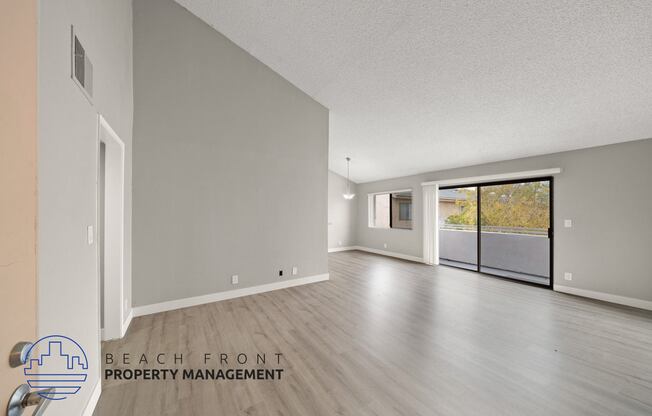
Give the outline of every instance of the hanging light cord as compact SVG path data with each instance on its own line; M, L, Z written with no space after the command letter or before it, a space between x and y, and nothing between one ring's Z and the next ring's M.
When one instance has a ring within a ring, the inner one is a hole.
M347 162L347 193L350 194L350 175L349 177L350 171L350 158L348 157L346 158Z

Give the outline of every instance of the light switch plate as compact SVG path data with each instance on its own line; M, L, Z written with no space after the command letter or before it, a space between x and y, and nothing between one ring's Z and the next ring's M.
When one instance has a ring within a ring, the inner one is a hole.
M572 280L572 273L568 272L565 272L564 275L564 279L570 281Z
M239 276L237 275L232 275L231 281L233 285L237 285L239 282Z

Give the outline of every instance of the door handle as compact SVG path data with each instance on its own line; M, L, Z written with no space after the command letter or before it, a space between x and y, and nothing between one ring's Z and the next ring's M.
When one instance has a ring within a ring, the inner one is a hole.
M35 391L30 391L28 384L21 384L14 392L11 397L7 406L7 416L21 416L27 407L33 406L37 406L32 415L33 416L42 416L50 401L42 396L47 394L51 395L55 392L55 388L51 388Z
M50 400L45 399L46 395L55 393L55 388L51 388L35 391L30 391L28 384L21 384L13 393L7 405L7 416L18 416L22 415L27 407L33 406L37 406L31 416L41 416L49 404ZM19 342L11 350L9 358L9 363L11 368L16 368L25 364L27 360L27 355L33 344L29 342Z
M9 360L10 367L13 368L19 367L25 364L27 360L27 354L32 346L33 344L29 342L18 342L12 349L10 353Z

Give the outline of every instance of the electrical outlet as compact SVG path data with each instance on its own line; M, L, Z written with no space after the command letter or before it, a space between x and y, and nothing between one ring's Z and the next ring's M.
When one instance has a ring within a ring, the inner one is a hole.
M570 219L565 219L564 222L564 227L567 228L572 228L572 220Z
M297 275L298 273L298 268L297 266L293 266L292 269L292 275Z
M388 246L387 243L384 243L383 246L385 248L389 247Z
M94 242L94 229L92 225L89 225L87 228L87 241L88 245L92 245Z
M568 281L571 281L572 279L572 273L568 272L565 272L564 275L564 279Z
M279 277L283 277L283 270L282 269L278 271L280 272L278 273Z
M342 246L342 241L338 241L338 245L341 246Z
M232 275L231 280L232 285L237 285L239 282L239 276L237 275Z

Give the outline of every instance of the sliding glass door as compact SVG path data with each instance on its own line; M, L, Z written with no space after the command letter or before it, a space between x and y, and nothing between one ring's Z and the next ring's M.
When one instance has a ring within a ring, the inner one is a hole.
M448 187L440 189L439 206L439 228L440 264L474 270L487 274L549 286L551 285L552 222L552 178L537 179L484 184L461 187Z

